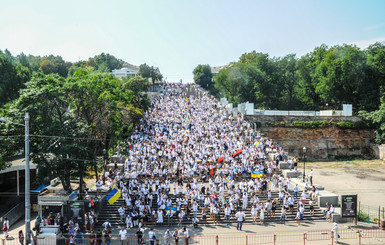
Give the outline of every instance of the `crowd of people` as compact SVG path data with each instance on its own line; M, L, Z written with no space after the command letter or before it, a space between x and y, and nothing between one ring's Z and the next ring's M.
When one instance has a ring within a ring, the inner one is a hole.
M279 145L255 132L249 122L243 119L242 114L232 115L212 96L196 85L166 84L162 94L153 100L152 105L136 127L128 145L128 156L125 161L123 169L116 168L105 172L102 177L110 189L114 187L120 191L124 204L117 210L123 227L119 233L122 238L127 238L126 229L138 229L137 237L142 237L147 225L177 225L183 228L187 219L195 228L199 225L207 225L209 219L216 225L223 216L226 222L229 227L234 219L238 224L237 229L241 230L245 218L249 215L253 222L263 223L265 219L275 216L277 207L282 206L280 220L285 223L287 212L297 213L296 218L298 225L303 218L308 192L299 193L298 186L292 186L291 179L277 173L277 168L280 161L287 160L295 171L298 159L287 159L285 150ZM96 242L111 237L111 225L108 220L103 224L104 234L100 229L94 232L94 225L97 221L94 206L95 200L91 198L89 211L83 215L82 232L89 232ZM70 219L65 228L71 240L76 242L76 237L80 237L81 226L78 219ZM61 215L50 214L47 218L37 217L36 230L43 222L63 226ZM99 196L103 183L100 177L96 182L97 193ZM269 160L266 154L266 149L275 152L274 159ZM310 195L312 200L316 200L317 190L313 188ZM181 232L168 232L170 237L179 237ZM311 202L310 212L314 207ZM256 172L258 176L250 177Z
M221 217L225 217L228 226L233 218L239 220L238 210L245 210L244 216L251 215L253 221L263 223L266 218L274 217L278 205L282 205L285 211L281 213L281 221L285 222L285 212L297 212L298 225L303 218L307 193L298 194L298 187L291 187L291 179L276 173L279 162L286 159L286 153L282 147L254 132L249 122L243 120L241 113L235 116L227 113L226 109L205 91L195 85L169 84L164 89L163 93L153 100L151 109L147 111L132 135L128 146L129 154L122 169L111 170L104 175L110 186L116 186L122 194L124 205L117 210L123 222L128 229L145 227L149 224L160 226L164 224L182 227L186 219L196 227L200 224L206 225L209 218L216 225ZM265 153L268 148L276 153L274 159L270 162ZM316 200L317 191L314 189L311 194L312 200ZM261 173L257 178L250 178L253 172ZM278 192L278 197L273 198L272 192ZM294 189L294 196L288 191Z

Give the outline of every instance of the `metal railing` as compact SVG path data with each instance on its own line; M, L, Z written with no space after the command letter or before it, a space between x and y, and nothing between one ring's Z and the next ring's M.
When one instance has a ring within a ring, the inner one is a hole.
M377 206L379 207L374 207L362 204L359 201L358 216L359 220L364 221L368 223L375 223L379 225L377 226L380 226L380 222L381 220L385 220L385 207Z
M8 217L7 218L9 222L10 226L17 222L24 214L25 212L25 203L24 201L18 204L5 214L1 219L2 222L4 219L4 217ZM3 228L1 222L1 229Z
M190 238L182 237L178 237L178 245L192 244L213 245L231 245L244 244L248 245L271 244L304 244L318 241L324 243L326 240L328 244L335 242L335 237L333 232L329 230L319 230L315 231L295 231L287 232L265 233L226 235L191 236ZM338 232L339 237L337 241L358 244L364 243L368 241L364 239L383 241L385 238L385 229L339 229ZM38 238L34 238L34 245L51 245L55 244L60 245L70 244L71 239L62 237L45 237L39 236ZM139 244L137 237L130 237L123 242L119 237L111 237L109 245L119 245L123 244L128 245L134 245ZM160 245L167 244L167 245L176 244L175 238L173 237L168 238L162 237L157 237L157 240L153 242ZM76 244L87 245L92 244L90 238L86 237L76 237L71 240ZM16 245L20 244L17 237L12 239L0 239L0 245ZM149 238L145 237L140 244L149 244L151 243ZM104 238L101 238L102 244L108 244Z

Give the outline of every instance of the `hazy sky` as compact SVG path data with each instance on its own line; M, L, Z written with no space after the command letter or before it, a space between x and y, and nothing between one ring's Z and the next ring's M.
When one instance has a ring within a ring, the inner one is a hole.
M168 81L178 81L182 78L184 82L192 82L192 70L199 64L224 65L237 60L241 54L254 50L268 53L272 56L282 56L295 52L299 57L323 43L330 45L349 43L354 43L363 48L376 41L385 41L385 1L363 0L358 1L348 0L305 0L301 1L289 0L268 0L262 1L238 0L157 0L63 1L21 1L2 1L0 9L0 50L9 49L14 56L20 53L39 55L60 55L66 60L72 61L85 60L102 52L109 53L134 65L145 63L159 67Z

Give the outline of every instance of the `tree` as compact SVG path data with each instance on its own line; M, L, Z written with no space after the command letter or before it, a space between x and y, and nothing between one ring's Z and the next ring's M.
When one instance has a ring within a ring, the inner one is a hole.
M23 88L25 83L29 80L31 75L29 70L25 67L20 64L16 63L8 51L8 53L4 53L0 51L0 106L4 105L7 102L17 98L19 95L19 89Z
M204 88L208 89L208 90L212 88L214 85L212 78L213 78L213 75L211 71L211 67L208 65L199 65L193 70L194 78L194 82Z
M61 56L57 56L49 55L51 56L43 57L40 64L40 70L45 74L50 74L55 73L63 77L66 77L68 73L68 69L66 64L64 60L63 60Z
M298 86L297 63L297 59L295 54L290 54L277 61L278 68L281 75L279 84L282 86L282 93L281 91L282 97L282 104L285 105L287 110L292 110L296 108L297 100L296 92Z
M76 177L82 178L84 170L91 166L96 157L102 155L105 148L109 149L115 146L119 140L126 136L123 128L132 128L141 118L149 103L145 95L138 96L137 94L143 94L144 85L138 86L139 81L134 80L129 83L118 79L109 74L94 74L85 68L75 72L73 76L66 79L56 74L50 74L36 73L21 92L20 97L7 105L3 112L5 116L16 114L21 115L28 111L31 116L31 125L30 134L36 136L31 136L31 159L38 165L39 177L47 176L54 177L59 177L65 190L71 191L70 180ZM22 139L9 137L6 141L0 141L0 152L3 159L2 166L6 166L6 162L12 155L24 148ZM3 135L11 135L19 129L8 125L0 125ZM7 155L2 154L6 150ZM135 89L135 93L130 89Z
M94 67L96 71L108 73L115 69L119 69L122 68L122 67L125 62L122 60L118 59L114 56L109 54L102 53L99 55L97 55L87 61L86 65Z
M138 74L142 77L147 78L151 78L152 82L153 83L154 83L163 79L163 75L160 72L159 68L147 65L146 63L139 65L139 70Z

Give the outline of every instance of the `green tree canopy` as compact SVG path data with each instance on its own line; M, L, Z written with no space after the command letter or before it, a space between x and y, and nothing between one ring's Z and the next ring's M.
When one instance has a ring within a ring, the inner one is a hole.
M139 70L138 74L142 77L147 78L151 78L152 82L153 83L154 83L163 79L163 75L160 72L159 68L147 65L146 63L139 65Z
M213 75L211 71L211 67L208 65L198 65L193 71L194 78L194 82L204 88L209 89L214 86L213 79L212 81Z
M22 115L26 112L30 112L31 122L31 159L38 164L39 172L43 176L59 177L65 189L70 191L70 180L74 177L82 176L83 170L88 168L92 164L96 157L102 155L103 149L113 147L122 139L127 136L124 129L131 128L139 121L149 104L147 96L143 93L146 86L147 79L138 78L126 81L119 80L110 74L95 74L86 69L82 69L75 72L73 77L64 78L56 74L50 74L36 73L21 92L19 98L8 104L0 114L6 117L13 115ZM24 148L22 138L4 137L8 140L0 142L0 152L3 157L0 167L6 167L6 159ZM9 124L1 124L0 129L3 135L11 135L22 130Z

